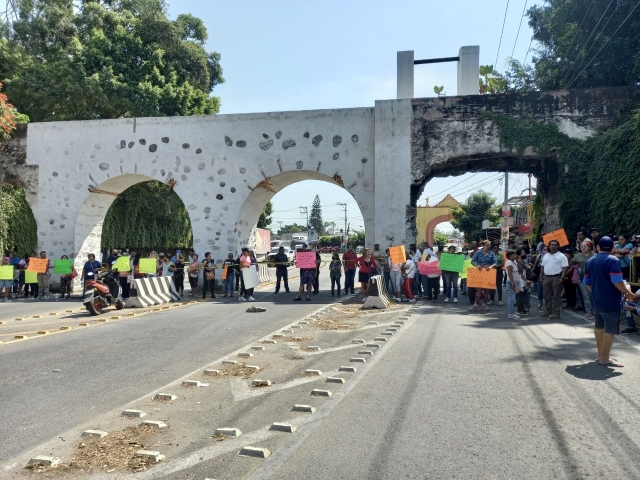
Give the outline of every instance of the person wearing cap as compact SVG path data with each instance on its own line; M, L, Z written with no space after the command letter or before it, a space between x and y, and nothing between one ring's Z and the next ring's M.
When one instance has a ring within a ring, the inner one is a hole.
M598 254L587 261L585 268L584 283L590 291L594 310L594 318L595 322L594 335L596 339L598 355L596 362L601 365L611 367L624 367L615 359L610 357L610 352L615 339L615 335L619 334L620 310L623 298L629 301L634 300L634 294L627 290L623 279L619 261L612 253L615 244L610 237L600 237L597 249Z
M597 249L600 237L600 229L596 227L592 227L590 231L591 237L592 242Z
M542 260L540 271L540 277L542 278L543 286L544 310L540 316L556 319L560 318L561 305L562 285L566 277L569 264L567 258L563 253L559 251L559 242L556 240L551 240L548 247L549 252L545 254Z
M177 249L174 256L171 257L171 262L173 262L175 264L177 261L177 256L183 252L179 249Z
M119 255L118 249L113 248L107 260L107 268L110 272L111 271L113 264L116 262Z

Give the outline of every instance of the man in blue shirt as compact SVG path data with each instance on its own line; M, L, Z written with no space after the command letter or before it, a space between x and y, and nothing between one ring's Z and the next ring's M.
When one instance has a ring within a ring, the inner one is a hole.
M598 357L596 361L600 365L612 367L624 367L615 359L610 357L610 351L614 342L615 335L619 333L620 314L623 296L627 300L633 300L634 295L626 289L623 279L619 260L611 254L614 244L610 237L600 237L597 249L598 254L587 261L583 281L591 293L594 312L595 326L594 333L597 343Z

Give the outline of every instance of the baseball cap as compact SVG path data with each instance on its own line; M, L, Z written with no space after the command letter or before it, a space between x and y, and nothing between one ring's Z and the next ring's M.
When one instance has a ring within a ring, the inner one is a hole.
M182 250L178 249L177 251L176 249L176 254L182 253Z
M596 227L593 227L589 230L592 231L596 231L600 232L600 229Z
M609 237L605 236L606 237L602 237L599 241L598 244L600 248L606 250L613 249L614 245L614 244L613 240Z

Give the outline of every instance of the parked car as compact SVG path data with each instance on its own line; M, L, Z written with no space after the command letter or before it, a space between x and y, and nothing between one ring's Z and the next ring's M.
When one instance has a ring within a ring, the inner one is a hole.
M267 257L267 260L268 266L272 266L275 262L275 257L278 252L280 247L272 247ZM291 249L287 247L283 247L284 249L284 253L286 254L289 261L293 261L294 257L294 253Z

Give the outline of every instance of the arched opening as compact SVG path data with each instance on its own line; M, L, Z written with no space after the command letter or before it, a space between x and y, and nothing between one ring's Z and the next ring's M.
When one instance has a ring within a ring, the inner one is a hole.
M163 184L148 176L136 174L126 174L108 179L97 186L91 188L79 211L75 227L75 269L81 269L89 253L98 254L107 248L116 247L151 248L164 247L175 248L179 245L162 245L168 236L162 232L162 219L172 214L171 209L179 205L184 210L183 196L176 185L175 193L171 185ZM192 240L191 223L188 212L176 211L173 215L178 217L188 232L183 238ZM145 194L145 185L152 189L147 191L149 198L142 201L139 196ZM112 217L124 215L128 218L121 220L116 220ZM161 203L154 200L158 195L165 197ZM135 231L118 232L119 227ZM107 235L103 243L103 230L105 226ZM148 210L155 211L160 215L147 214ZM105 225L105 220L109 216L111 225ZM137 185L128 195L127 190ZM139 245L133 245L129 243L142 243ZM136 201L140 204L131 204Z
M271 229L277 238L277 231L288 223L307 227L307 217L303 209L306 207L310 216L316 194L320 198L324 222L335 223L335 225L326 225L334 235L342 235L346 233L344 223L344 207L337 204L346 202L347 216L347 228L350 234L358 231L363 232L366 239L363 243L373 236L374 222L373 207L355 198L344 186L339 176L330 177L319 172L297 170L281 173L264 180L254 187L241 208L237 227L238 237L236 251L249 242L249 231L256 225L265 205L272 200L274 204L274 211L272 215Z

